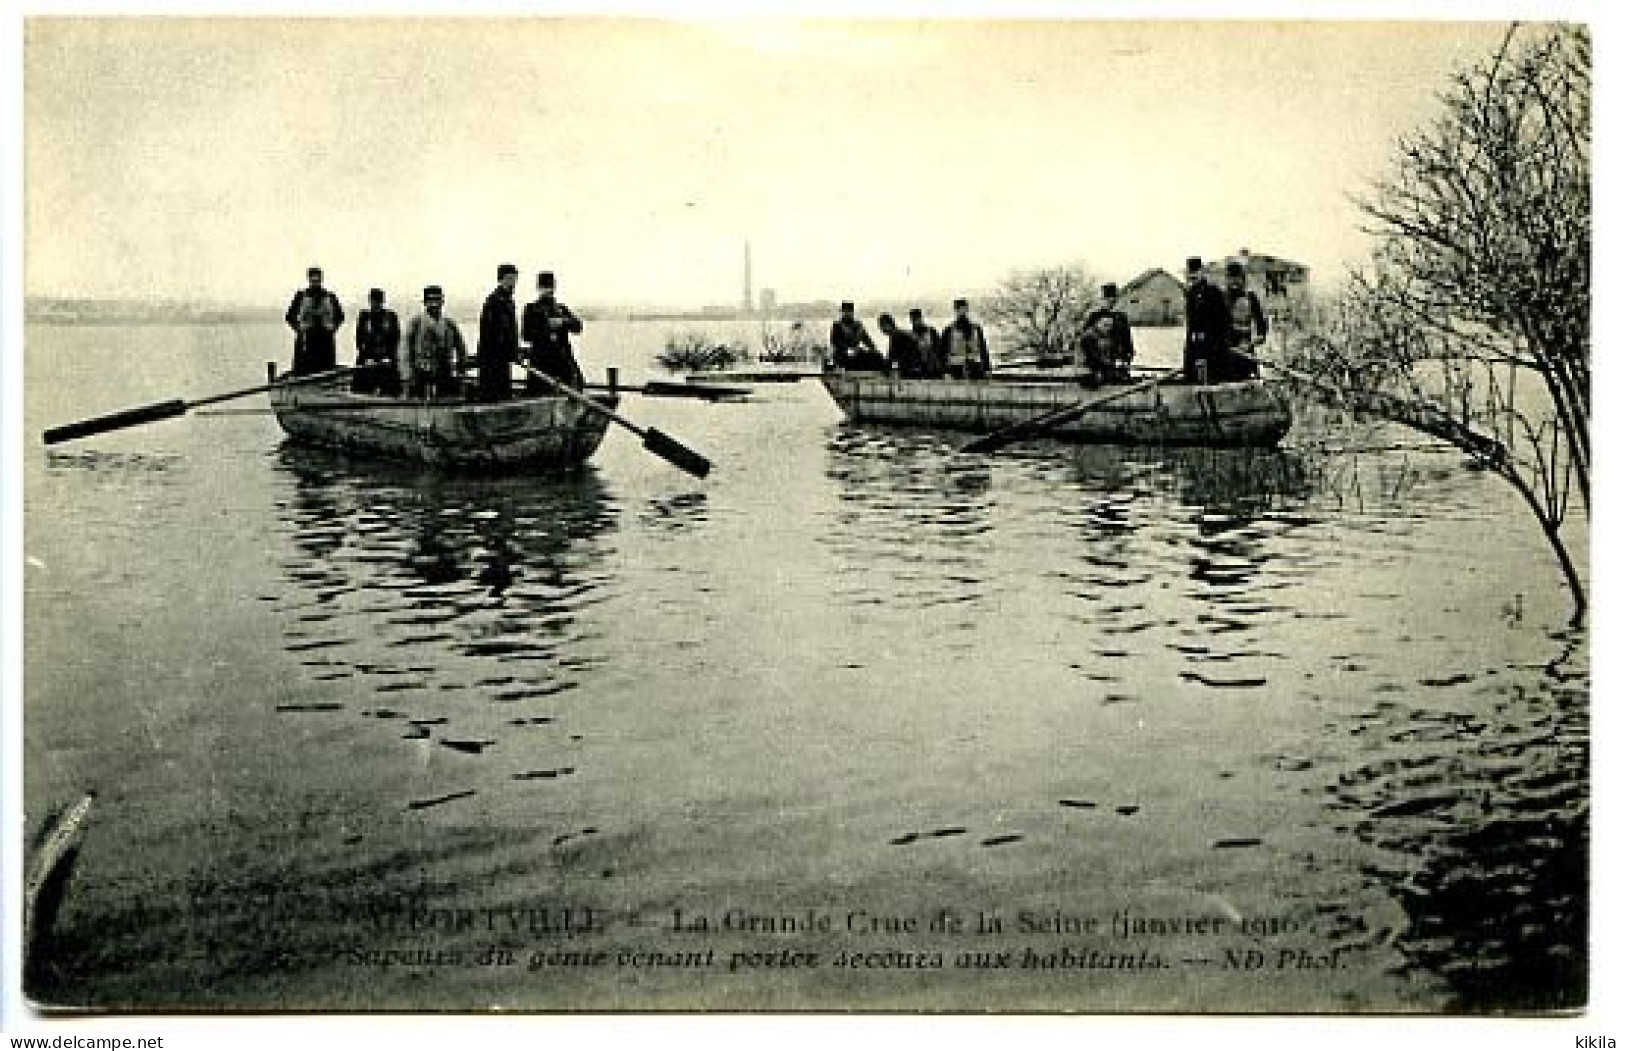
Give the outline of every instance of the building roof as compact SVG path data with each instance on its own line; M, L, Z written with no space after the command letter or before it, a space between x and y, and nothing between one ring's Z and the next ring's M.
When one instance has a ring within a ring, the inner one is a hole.
M1222 276L1226 264L1233 261L1245 261L1249 273L1255 274L1275 270L1298 270L1308 274L1308 265L1282 257L1243 249L1236 254L1216 258L1206 263L1202 269L1210 276ZM1120 296L1131 296L1159 278L1165 278L1183 288L1184 281L1165 268L1150 268L1142 272L1121 286Z
M1120 295L1130 295L1144 287L1159 276L1164 277L1178 285L1182 284L1177 278L1166 270L1161 268L1152 268L1143 272L1124 284L1120 291Z
M1224 264L1233 261L1245 261L1249 270L1266 269L1294 269L1308 271L1307 265L1296 261L1264 253L1256 252L1243 248L1237 254L1227 256L1208 265L1222 269Z

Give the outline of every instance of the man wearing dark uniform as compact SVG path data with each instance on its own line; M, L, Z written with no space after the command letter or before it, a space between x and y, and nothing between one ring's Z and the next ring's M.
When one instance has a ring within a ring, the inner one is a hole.
M530 366L564 384L580 389L584 387L584 377L573 353L570 336L583 332L583 323L566 305L556 299L556 280L553 272L545 271L538 274L538 298L524 308L521 337L528 346L528 362ZM527 374L525 390L528 395L550 393L541 381Z
M318 266L307 269L308 287L295 293L285 315L285 321L296 334L292 371L293 375L305 375L334 370L336 366L335 333L344 321L344 312L337 297L323 287L323 272Z
M1118 287L1113 283L1107 283L1101 287L1102 303L1086 317L1084 327L1085 333L1094 333L1098 341L1105 334L1104 346L1096 349L1097 355L1103 350L1104 369L1096 369L1103 380L1110 382L1124 382L1128 380L1130 364L1134 356L1134 350L1131 325L1127 314L1118 308Z
M1078 363L1081 382L1088 386L1097 386L1107 382L1116 382L1119 376L1113 356L1116 352L1117 342L1116 330L1112 317L1108 314L1099 314L1095 319L1092 327L1086 330L1078 341Z
M987 377L991 370L990 354L982 327L971 320L967 299L957 297L953 302L955 320L942 331L940 342L948 375L957 379L979 379Z
M914 379L923 378L923 363L918 344L912 334L899 329L890 313L881 313L877 319L878 327L888 341L887 363L901 378Z
M369 307L361 311L356 317L355 340L357 353L356 368L352 381L352 390L357 393L369 393L397 397L401 389L398 355L401 336L400 324L395 312L385 307L385 292L374 287L369 293Z
M1269 330L1268 319L1256 294L1247 288L1245 269L1241 263L1232 261L1226 265L1224 292L1229 320L1227 351L1219 370L1219 382L1228 382L1256 378L1259 372L1253 353L1264 342Z
M499 401L512 399L511 364L518 359L519 338L516 310L513 293L518 274L517 267L505 263L498 267L498 286L485 298L480 319L476 356L479 372L477 392L480 401Z
M874 360L879 358L878 349L863 324L855 315L855 305L849 301L840 304L840 315L831 327L829 340L834 368L842 370L857 368L872 368ZM867 354L862 355L864 363L861 367L858 363L860 348L866 348Z
M914 339L919 350L921 362L921 374L923 378L941 378L944 370L937 331L926 323L921 308L911 308L909 312L910 324L910 332Z
M1186 381L1194 383L1214 382L1218 359L1226 353L1229 340L1230 316L1223 292L1205 278L1202 261L1198 256L1187 259L1186 322L1183 369Z

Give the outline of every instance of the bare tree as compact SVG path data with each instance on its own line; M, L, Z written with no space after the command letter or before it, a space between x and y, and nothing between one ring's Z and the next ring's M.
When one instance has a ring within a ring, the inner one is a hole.
M1379 243L1371 264L1311 338L1316 369L1366 396L1363 404L1449 439L1512 484L1537 518L1573 592L1577 619L1586 609L1586 586L1567 548L1563 528L1574 495L1590 520L1590 157L1591 55L1586 30L1568 25L1523 35L1514 24L1494 58L1456 75L1435 124L1400 141L1393 173L1359 202Z
M1082 266L1057 266L1013 272L1001 282L987 308L988 319L1008 336L1018 355L1054 360L1071 355L1075 351L1087 314L1096 303L1098 283L1094 274Z

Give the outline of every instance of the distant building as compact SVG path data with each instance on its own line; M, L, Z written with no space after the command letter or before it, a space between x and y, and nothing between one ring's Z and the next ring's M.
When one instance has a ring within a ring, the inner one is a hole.
M791 301L780 304L778 313L783 318L809 320L824 319L833 319L838 312L838 303L833 300L814 300L810 301Z
M752 257L750 243L747 239L744 244L742 286L741 311L744 315L748 316L753 312L755 305L753 289Z
M1223 285L1226 264L1240 261L1247 273L1248 287L1258 295L1272 321L1299 321L1307 318L1310 269L1306 265L1277 256L1252 252L1244 247L1234 256L1219 258L1207 263L1203 272L1214 284ZM1167 270L1156 268L1144 271L1121 287L1119 306L1129 317L1132 324L1145 326L1178 325L1184 322L1184 284Z
M1306 265L1276 256L1252 252L1244 247L1235 256L1208 263L1204 270L1210 280L1222 285L1226 263L1242 262L1247 275L1248 287L1258 295L1272 321L1297 321L1305 318L1308 306L1310 269Z
M1166 270L1157 268L1145 271L1122 286L1119 291L1119 308L1127 314L1132 325L1142 326L1177 325L1184 321L1184 285Z
M777 307L777 296L775 288L763 288L759 295L759 307L761 315L768 316L773 314Z

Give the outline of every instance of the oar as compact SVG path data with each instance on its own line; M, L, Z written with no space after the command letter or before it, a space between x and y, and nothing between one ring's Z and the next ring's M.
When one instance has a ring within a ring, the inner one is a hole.
M659 397L688 398L712 401L727 400L745 400L752 392L749 387L678 383L653 380L638 386L614 386L598 383L587 383L585 389Z
M240 398L286 386L299 386L327 381L352 372L353 368L346 367L192 400L178 398L137 407L48 429L43 434L44 443L49 445L180 416L195 408Z
M443 402L428 402L422 399L397 399L391 400L379 398L353 403L312 404L300 405L297 410L301 415L313 413L369 413L381 410L420 410L428 406L447 403ZM212 418L245 415L268 415L278 413L278 409L271 406L261 407L205 410L195 413L199 418Z
M963 446L959 451L967 453L980 453L994 451L1014 442L1041 435L1098 407L1171 381L1183 375L1183 372L1174 372L1110 391L1094 398L1085 399L995 431Z
M542 382L555 393L573 400L585 407L602 414L641 437L644 448L693 476L703 478L709 473L711 466L709 460L656 429L642 427L627 420L601 404L520 361L519 366L528 374Z
M751 388L744 386L733 386L686 382L682 383L649 380L638 390L645 395L684 398L692 398L697 397L709 400L742 399L747 398L752 393Z

